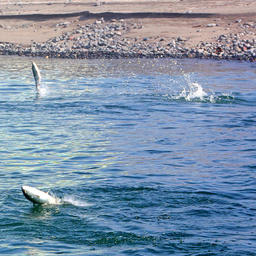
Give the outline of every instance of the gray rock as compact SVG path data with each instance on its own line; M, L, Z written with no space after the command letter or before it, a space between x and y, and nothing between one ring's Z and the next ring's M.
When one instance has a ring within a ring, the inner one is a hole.
M246 22L248 23L244 23L243 26L252 27L254 26L254 23L252 22Z
M100 25L98 24L102 24L102 21L101 20L97 20L96 19L95 24Z
M136 38L126 39L126 33L132 29L141 27L141 24L137 24L132 22L127 22L123 20L112 20L112 22L105 22L103 18L93 24L83 25L78 25L76 30L65 33L46 42L41 44L32 42L30 47L26 47L19 45L7 43L0 44L0 54L10 54L57 57L68 58L91 58L112 57L164 57L187 58L201 58L232 59L255 60L256 48L256 40L241 40L240 37L246 36L246 33L254 33L249 30L239 34L220 35L216 41L212 43L205 42L201 42L197 47L189 48L185 46L186 39L180 36L175 40L168 43L164 43L164 38L157 39L153 43L148 37L140 39ZM66 26L62 22L60 26Z
M187 39L183 37L180 37L180 36L175 40L178 42L188 41L187 40Z

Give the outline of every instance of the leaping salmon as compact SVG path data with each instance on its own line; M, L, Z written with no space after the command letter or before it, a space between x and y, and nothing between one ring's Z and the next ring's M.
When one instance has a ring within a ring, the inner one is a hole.
M32 69L33 75L35 80L36 88L39 88L41 82L41 78L40 71L35 62L32 61Z
M27 186L22 186L21 189L26 199L27 199L33 203L34 204L61 204L61 199L58 198L50 195L49 194L38 189L33 187Z

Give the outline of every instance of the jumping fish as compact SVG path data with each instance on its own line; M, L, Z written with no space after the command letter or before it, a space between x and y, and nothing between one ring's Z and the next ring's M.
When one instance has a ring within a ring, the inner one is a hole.
M33 203L36 204L61 204L61 199L58 198L50 195L49 194L38 189L30 186L22 186L21 189L26 199L27 199Z
M32 70L35 81L36 87L39 88L41 80L41 78L40 71L35 62L32 61Z

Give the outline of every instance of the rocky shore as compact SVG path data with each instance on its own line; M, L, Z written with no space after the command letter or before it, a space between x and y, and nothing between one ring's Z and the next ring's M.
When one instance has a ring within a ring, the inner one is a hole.
M222 34L213 42L201 42L194 47L188 47L186 43L187 39L179 36L170 41L163 38L144 38L140 39L127 36L129 31L134 30L138 31L143 28L143 24L127 21L122 19L118 20L114 19L106 21L102 18L90 24L84 25L79 25L74 29L69 32L63 32L60 36L52 38L43 43L33 42L29 45L24 45L5 42L0 42L0 55L7 55L32 56L37 56L49 58L70 58L74 59L79 58L159 58L169 57L174 58L193 58L237 60L256 61L256 22L243 24L240 20L235 21L243 26L243 32ZM71 22L64 22L56 25L59 28L67 28ZM248 33L252 39L245 39ZM217 26L217 24L209 24L206 26Z

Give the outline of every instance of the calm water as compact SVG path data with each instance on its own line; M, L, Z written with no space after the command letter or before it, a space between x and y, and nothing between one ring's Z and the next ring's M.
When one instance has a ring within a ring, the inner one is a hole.
M32 75L30 59L1 57L0 68L0 254L5 255L159 255L256 255L256 64L229 62L154 60L83 60L77 61L36 59L43 78L42 90L36 92ZM34 206L23 197L20 185L31 185L65 199L70 203L56 206Z

